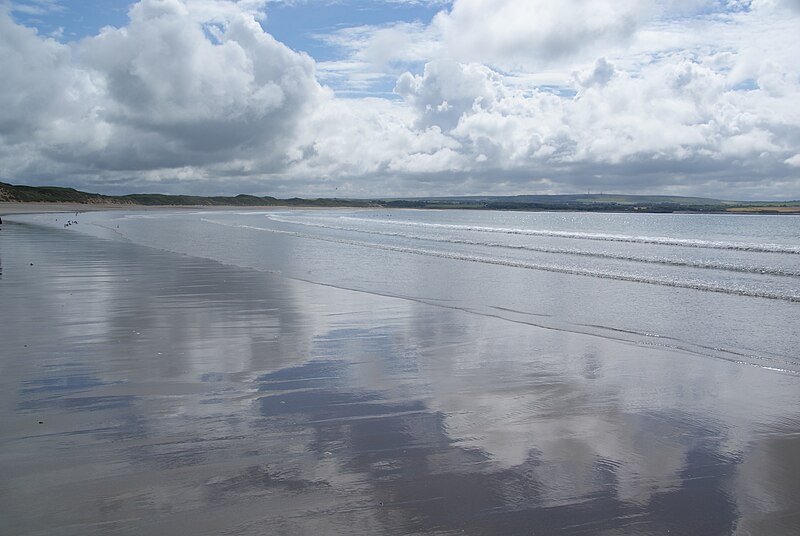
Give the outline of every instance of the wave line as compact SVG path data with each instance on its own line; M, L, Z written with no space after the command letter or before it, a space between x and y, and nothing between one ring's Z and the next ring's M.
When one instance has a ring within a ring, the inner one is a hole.
M618 260L683 267L721 270L745 273L791 277L800 277L800 272L786 269L752 265L746 266L710 261L697 261L621 254L609 252L596 252L578 249L541 247L524 244L508 244L464 239L417 235L393 231L387 231L371 230L309 222L302 222L270 215L269 219L277 222L319 228L423 241L511 249L546 253L561 254Z
M796 302L800 300L800 295L784 294L772 292L727 287L695 281L683 281L658 278L650 278L633 274L618 273L599 270L592 270L526 262L455 253L366 242L313 235L305 233L267 228L241 224L231 224L210 220L203 218L204 222L225 226L255 230L327 242L374 249L471 262L559 273L649 284L688 289Z
M696 248L715 249L769 253L795 254L800 255L800 246L795 246L776 244L762 244L716 241L710 241L699 239L685 239L655 236L637 236L613 234L546 230L493 227L399 221L395 220L368 219L340 215L340 219L365 223L376 223L386 225L398 225L447 229L454 230L532 236L540 236L571 239L636 243Z

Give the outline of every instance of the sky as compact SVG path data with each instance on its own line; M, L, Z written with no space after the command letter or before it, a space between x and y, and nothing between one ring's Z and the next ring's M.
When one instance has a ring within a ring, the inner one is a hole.
M578 193L674 194L745 200L800 199L800 0L205 0L0 0L0 181L18 184L67 186L107 194L152 192L208 195L245 193L283 197L372 197Z

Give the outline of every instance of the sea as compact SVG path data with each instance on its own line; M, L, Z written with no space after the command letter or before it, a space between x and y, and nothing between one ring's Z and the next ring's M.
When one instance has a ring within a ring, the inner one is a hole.
M800 218L775 215L587 213L448 210L321 210L219 211L191 211L134 213L104 212L82 214L66 229L279 274L291 279L428 303L555 329L678 349L705 357L778 370L800 373ZM27 217L32 221L63 227L65 216L41 215Z

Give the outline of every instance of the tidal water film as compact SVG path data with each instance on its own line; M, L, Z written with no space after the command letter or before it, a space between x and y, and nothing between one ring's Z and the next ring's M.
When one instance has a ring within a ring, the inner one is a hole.
M4 216L0 244L0 533L19 535L329 534L618 535L798 535L800 524L800 220L790 216L275 209L270 211L156 211Z

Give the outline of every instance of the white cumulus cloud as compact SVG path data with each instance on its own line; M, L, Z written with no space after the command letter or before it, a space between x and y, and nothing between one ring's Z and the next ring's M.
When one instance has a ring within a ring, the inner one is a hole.
M340 27L317 38L338 54L321 63L276 41L261 25L271 5L263 0L142 0L132 5L127 23L67 45L17 23L9 6L0 11L0 177L20 183L58 182L103 191L195 191L201 193L271 193L277 195L345 195L356 196L599 191L694 194L733 198L800 198L800 62L795 35L800 13L791 0L715 1L708 0L520 2L509 0L454 0L429 21L407 21L371 26Z
M0 118L0 133L6 143L28 143L55 161L77 171L139 171L225 164L238 159L254 162L265 169L280 168L299 122L325 94L316 79L313 59L293 51L262 30L250 4L145 0L131 6L128 25L121 28L106 27L97 35L70 46L37 36L33 31L15 24L6 12L1 14L4 82L0 89L4 113Z

